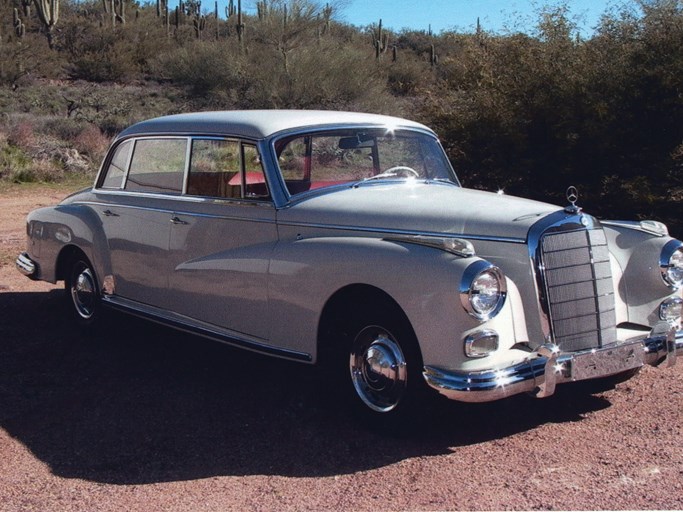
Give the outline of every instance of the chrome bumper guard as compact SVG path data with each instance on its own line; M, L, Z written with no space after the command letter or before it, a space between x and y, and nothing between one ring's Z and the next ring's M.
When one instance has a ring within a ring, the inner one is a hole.
M23 274L27 276L32 276L36 273L37 265L26 253L21 253L17 258L15 262L16 268Z
M557 384L610 376L648 364L653 365L664 363L668 366L673 366L678 355L683 356L683 333L665 323L656 326L648 337L629 340L606 347L573 353L562 353L554 343L544 345L522 362L507 367L470 372L461 372L429 366L425 367L423 375L428 384L450 399L468 402L484 402L497 400L520 393L531 393L540 398L552 395Z

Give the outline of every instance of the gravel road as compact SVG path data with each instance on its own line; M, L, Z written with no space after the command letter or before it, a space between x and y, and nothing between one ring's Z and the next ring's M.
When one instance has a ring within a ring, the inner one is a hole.
M74 332L66 318L60 287L29 281L13 269L12 259L23 247L24 213L39 204L50 204L63 194L52 190L11 188L0 192L0 510L106 511L111 510L355 510L570 509L683 509L683 360L674 368L646 368L629 381L593 395L583 385L565 385L551 398L540 400L522 396L490 404L464 405L441 401L426 410L409 432L395 436L362 426L331 402L312 368L251 354L124 316L115 316L107 332L87 336Z

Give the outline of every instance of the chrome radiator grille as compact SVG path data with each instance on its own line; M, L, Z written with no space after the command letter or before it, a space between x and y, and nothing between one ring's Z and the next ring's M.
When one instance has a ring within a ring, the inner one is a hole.
M547 307L551 330L555 343L564 351L574 351L607 345L616 341L616 324L614 292L606 238L602 229L585 230L553 233L544 235L541 240L541 272L545 288Z

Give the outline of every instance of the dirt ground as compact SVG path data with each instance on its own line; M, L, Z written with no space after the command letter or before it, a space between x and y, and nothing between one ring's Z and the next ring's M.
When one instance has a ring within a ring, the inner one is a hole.
M674 368L646 368L630 381L594 395L580 385L563 385L553 397L541 400L523 396L491 404L463 405L442 401L426 409L410 433L392 435L364 427L331 402L312 368L257 356L120 315L106 332L88 336L75 332L65 318L61 287L28 281L15 270L13 260L24 247L24 216L33 207L54 203L67 193L63 189L34 187L5 187L0 192L0 511L39 510L81 511L296 510L629 509L683 509L683 360Z

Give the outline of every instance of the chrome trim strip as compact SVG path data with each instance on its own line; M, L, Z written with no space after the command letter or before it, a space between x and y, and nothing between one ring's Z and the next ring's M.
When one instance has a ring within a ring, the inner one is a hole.
M224 198L217 197L201 196L181 194L163 194L147 192L129 191L118 189L92 189L92 193L97 195L104 194L109 194L114 196L133 197L170 200L179 200L188 202L205 203L227 203L231 204L268 206L273 207L273 202L269 200Z
M393 242L413 244L434 248L445 251L463 258L468 258L476 255L475 250L470 242L456 237L428 237L411 235L409 236L396 236L383 237L384 240Z
M37 268L37 264L29 257L27 253L23 252L16 259L15 264L17 269L23 274L27 276L33 276L36 272Z
M206 218L218 219L234 221L239 221L263 223L274 224L277 222L273 219L267 219L251 218L239 216L234 216L218 215L195 212L187 211L176 209L167 209L144 206L129 205L101 202L103 203L92 201L85 201L77 203L78 204L90 206L98 206L124 208L157 212L162 213L166 213L172 216L175 214ZM246 206L255 206L251 203L247 203Z
M312 354L280 348L243 337L233 331L221 330L215 326L194 322L189 318L119 297L104 295L101 302L108 307L174 328L183 331L241 348L265 354L302 362L312 362Z
M471 240L490 241L507 243L524 244L526 241L520 238L506 237L498 237L482 235L446 233L442 232L414 231L373 227L368 227L348 225L322 224L291 221L279 221L278 224L282 226L297 227L306 227L320 229L324 229L365 232L383 235L387 234L392 235L415 236L442 237L454 237Z
M451 370L433 366L425 366L423 376L428 385L450 399L467 402L488 402L508 397L516 394L535 392L538 398L550 396L554 393L555 385L572 381L605 377L642 366L644 364L657 365L663 362L668 366L674 365L678 356L683 356L683 330L676 331L674 327L666 327L658 325L648 337L627 340L610 346L573 353L560 353L558 347L552 344L546 344L523 360L508 367L494 368L471 372ZM605 363L615 351L618 355L614 360L621 363L605 370ZM589 378L584 374L589 369Z

